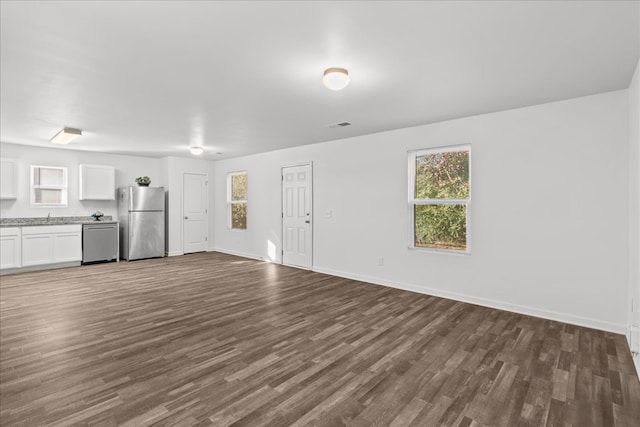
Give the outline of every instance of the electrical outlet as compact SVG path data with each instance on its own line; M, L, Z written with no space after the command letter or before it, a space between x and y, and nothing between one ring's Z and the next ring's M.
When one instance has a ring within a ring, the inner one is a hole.
M378 256L377 259L378 266L382 266L384 265L384 261L382 256Z

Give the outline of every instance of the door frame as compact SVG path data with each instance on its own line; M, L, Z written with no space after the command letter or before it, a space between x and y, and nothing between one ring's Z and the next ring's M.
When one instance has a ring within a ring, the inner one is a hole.
M284 262L284 243L285 239L284 232L284 193L283 189L284 185L284 169L289 168L305 166L309 166L310 177L309 182L310 196L309 200L310 204L311 219L310 230L311 243L310 248L310 265L308 270L312 272L314 265L314 228L315 223L314 198L313 161L309 161L283 166L280 167L281 183L280 187L281 193L280 207L281 215L281 219L280 223L281 231L280 236L281 240L280 244L281 248L281 255L280 264L283 265L296 268L307 269L299 266L286 264Z
M209 216L208 212L209 204L209 189L208 185L209 181L209 173L193 172L188 172L184 171L182 175L181 200L180 207L181 216L180 214L181 248L181 253L182 255L186 254L185 249L185 201L185 193L184 189L185 183L185 175L200 175L205 177L206 194L205 209L205 214L206 232L205 236L206 246L204 252L209 252Z

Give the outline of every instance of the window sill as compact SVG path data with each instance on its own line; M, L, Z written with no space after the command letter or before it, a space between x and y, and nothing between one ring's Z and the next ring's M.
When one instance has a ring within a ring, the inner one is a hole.
M449 255L458 256L470 256L472 252L468 251L461 251L446 249L439 249L431 248L415 247L409 246L407 250L413 251L429 253Z

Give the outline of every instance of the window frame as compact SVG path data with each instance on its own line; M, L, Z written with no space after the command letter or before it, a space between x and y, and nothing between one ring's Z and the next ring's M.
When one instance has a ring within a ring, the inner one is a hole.
M47 208L64 208L68 207L68 168L63 166L30 165L30 203L31 207L40 208L40 207ZM49 185L35 184L34 173L36 169L49 169L62 171L62 185ZM36 190L38 189L60 190L61 198L61 203L40 203L36 202Z
M240 231L246 231L248 227L247 221L248 217L248 175L247 171L238 171L234 172L227 173L227 227L229 230ZM244 174L246 178L245 181L247 184L246 199L242 200L232 200L233 190L232 192L233 178L235 176L239 176ZM233 227L233 206L237 204L240 205L242 204L245 205L245 228L239 228Z
M472 155L471 144L461 144L457 145L443 146L408 151L408 228L408 233L409 249L428 252L433 252L460 255L467 255L471 254L471 230L470 225L472 198ZM419 199L415 198L416 167L416 160L419 156L431 154L453 152L459 152L462 151L468 151L469 171L469 193L467 199ZM415 246L415 207L420 205L464 205L466 209L466 249L464 250Z

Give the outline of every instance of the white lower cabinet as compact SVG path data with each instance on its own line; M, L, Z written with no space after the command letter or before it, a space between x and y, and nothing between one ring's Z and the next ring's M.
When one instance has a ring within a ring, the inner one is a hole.
M73 225L63 225L22 227L22 267L67 262L81 261L82 257L82 228L78 223Z
M21 268L21 230L17 227L11 227L7 228L0 228L0 269L4 269Z
M78 231L63 233L58 233L53 235L53 262L59 262L82 261L82 231L81 227Z
M22 262L23 266L27 266L45 264L52 262L52 236L47 234L38 234L34 235L28 234L22 236Z

